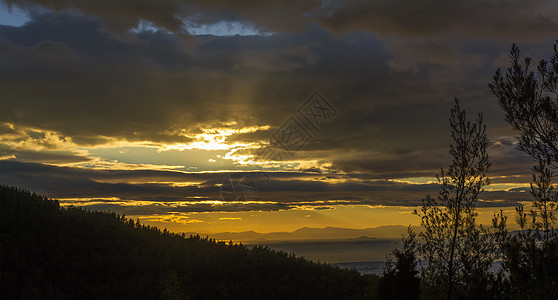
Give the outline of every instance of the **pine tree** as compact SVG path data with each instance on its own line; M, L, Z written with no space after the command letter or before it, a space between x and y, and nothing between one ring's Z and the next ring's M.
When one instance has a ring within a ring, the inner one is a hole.
M497 238L496 227L505 228L505 220L501 214L494 220L493 229L477 225L476 220L477 214L475 210L479 195L490 180L485 175L490 165L487 150L488 143L481 113L474 124L467 120L465 111L460 108L457 98L449 116L453 142L449 151L453 161L447 172L443 168L437 178L441 185L441 190L437 198L433 198L428 195L423 201L420 211L414 212L421 217L421 224L425 231L419 234L423 241L418 247L420 259L425 263L421 265L423 283L427 297L451 299L476 292L478 281L486 281L490 278L489 269L497 253Z
M417 234L409 226L407 236L402 237L403 248L393 250L387 260L379 284L378 291L381 299L404 300L419 299L420 291L420 280L417 262L417 251L418 243L416 238Z
M514 44L511 49L511 65L504 74L498 69L489 87L498 100L506 115L506 121L520 133L518 148L535 159L536 164L532 169L534 173L530 187L530 192L533 197L529 213L522 205L516 208L516 220L521 230L505 239L502 245L504 252L504 267L508 274L511 297L522 299L546 299L558 293L558 231L555 226L558 207L558 193L552 181L554 175L552 171L558 169L558 42L554 47L554 54L549 61L541 60L538 65L537 72L532 71L531 58L521 59L519 48Z

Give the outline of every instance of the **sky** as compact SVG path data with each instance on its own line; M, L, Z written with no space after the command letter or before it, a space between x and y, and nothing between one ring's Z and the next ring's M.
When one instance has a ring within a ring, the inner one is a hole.
M515 148L517 133L510 128L488 86L497 68L508 68L510 46L516 42L523 54L537 60L550 58L558 27L558 1L453 0L387 1L239 1L119 0L115 1L7 0L0 2L0 184L14 185L58 199L62 204L115 212L172 230L204 233L253 230L258 232L291 231L304 227L328 227L362 228L420 223L412 213L426 196L440 191L435 176L452 162L447 150L451 141L448 117L456 96L471 119L482 112L487 127L492 183L480 197L480 220L486 223L499 208L511 213L518 204L530 200L528 190L533 160Z

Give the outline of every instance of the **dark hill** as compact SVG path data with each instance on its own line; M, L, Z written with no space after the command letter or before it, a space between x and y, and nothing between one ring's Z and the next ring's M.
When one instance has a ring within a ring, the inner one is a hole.
M13 187L0 186L0 299L275 299L363 299L370 286L370 278L362 276L355 271L342 270L328 265L315 263L293 255L264 248L222 243L197 236L187 237L144 225L113 213L89 211L78 208L61 208L57 202Z

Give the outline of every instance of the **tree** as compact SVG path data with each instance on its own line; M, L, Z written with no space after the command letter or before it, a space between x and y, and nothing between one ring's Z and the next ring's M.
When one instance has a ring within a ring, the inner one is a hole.
M381 278L378 287L380 299L404 300L419 299L420 291L420 279L417 267L417 249L418 243L416 238L416 234L409 225L408 231L408 235L402 237L403 249L396 249L391 252L389 256Z
M514 44L511 49L511 67L507 68L506 73L502 74L501 69L497 70L489 87L493 95L497 97L499 103L505 113L506 121L514 128L520 132L519 148L534 158L538 161L544 161L546 165L554 169L558 169L558 92L557 88L558 76L558 41L554 46L554 54L549 61L541 60L538 65L536 74L532 69L532 59L528 57L521 61L519 48Z
M260 246L250 247L239 244L229 244L198 236L188 238L176 233L164 233L156 227L130 227L130 220L112 213L92 211L74 207L62 207L55 201L12 187L0 186L0 299L185 299L225 299L226 294L231 299L336 299L367 299L364 294L371 295L372 277L362 275L355 271L309 261L301 257Z
M489 86L505 113L506 121L520 133L518 147L536 160L530 191L533 198L529 215L521 205L516 208L517 215L516 219L521 230L503 241L504 257L504 267L509 274L508 278L512 297L517 298L545 299L551 295L558 294L558 232L555 227L558 204L558 194L552 181L554 175L552 171L558 169L558 46L558 42L554 46L554 54L549 61L541 60L538 65L536 73L532 71L531 58L521 60L519 48L514 44L511 49L511 65L504 75L498 68Z
M165 277L161 279L160 284L160 300L179 300L188 299L184 295L184 293L181 287L181 283L179 278L175 271L170 271L166 273Z
M503 109L505 113L506 121L520 133L519 148L534 158L538 162L533 168L534 173L530 191L533 197L533 209L530 213L532 218L532 229L543 230L547 238L556 220L555 212L558 208L558 196L551 181L554 175L551 169L558 169L558 41L554 46L554 54L549 61L541 60L538 65L536 74L532 69L532 58L526 57L522 62L518 46L514 44L511 49L511 67L507 68L506 73L502 74L501 69L497 70L489 87Z
M467 120L465 111L460 108L458 99L456 99L450 115L451 136L453 141L449 151L453 161L447 172L443 169L437 178L441 185L441 191L436 199L429 196L425 197L420 211L415 213L421 217L421 224L425 230L419 234L423 241L418 248L420 259L426 263L421 265L423 283L427 297L450 299L477 292L479 280L485 281L491 276L488 271L498 252L496 228L504 228L506 220L501 213L495 217L492 229L477 225L475 209L479 194L490 181L485 174L491 164L486 150L488 143L481 113L474 124Z

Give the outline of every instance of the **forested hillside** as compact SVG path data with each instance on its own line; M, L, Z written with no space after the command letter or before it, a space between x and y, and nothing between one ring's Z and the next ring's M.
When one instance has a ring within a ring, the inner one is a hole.
M222 243L197 236L186 237L148 226L112 213L88 211L78 208L61 208L57 201L12 187L0 186L0 271L1 299L242 299L364 299L366 293L370 293L370 278L362 276L355 271L343 270L328 265L315 263L293 255L264 248Z

